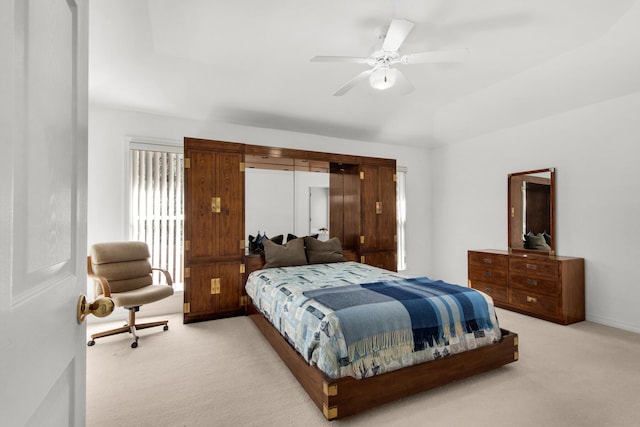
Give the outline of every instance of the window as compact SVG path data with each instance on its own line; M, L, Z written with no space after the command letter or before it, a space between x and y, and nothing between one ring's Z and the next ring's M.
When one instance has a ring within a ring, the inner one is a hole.
M398 167L397 170L397 233L397 267L398 271L406 270L406 190L406 179L407 167Z
M130 140L129 146L130 181L129 240L143 241L148 244L151 255L151 262L153 266L168 270L174 281L174 290L183 290L183 222L184 218L183 203L183 154L182 145L143 142L139 140Z

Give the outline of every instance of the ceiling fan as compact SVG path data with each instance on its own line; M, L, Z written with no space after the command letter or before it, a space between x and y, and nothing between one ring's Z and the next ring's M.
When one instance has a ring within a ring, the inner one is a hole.
M401 55L398 50L415 24L405 19L393 19L385 34L381 35L382 44L375 48L373 53L368 57L328 56L316 56L311 58L311 62L339 62L360 63L369 65L371 68L360 73L346 83L335 92L333 96L341 96L368 77L371 85L375 89L383 90L393 87L399 77L407 81L410 90L414 90L412 86L400 71L392 66L399 63L407 65L425 63L452 62L462 60L468 53L467 49L440 50Z

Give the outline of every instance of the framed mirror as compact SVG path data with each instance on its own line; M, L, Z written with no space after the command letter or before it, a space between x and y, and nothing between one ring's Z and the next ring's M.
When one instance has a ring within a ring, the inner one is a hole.
M539 253L554 255L556 246L555 223L555 168L549 168L508 174L508 242L509 252L516 251Z

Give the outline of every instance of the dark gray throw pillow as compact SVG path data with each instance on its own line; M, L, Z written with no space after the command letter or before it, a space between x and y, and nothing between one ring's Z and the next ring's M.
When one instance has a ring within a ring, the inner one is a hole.
M288 233L287 238L287 242L294 239L298 238L297 236L290 233ZM320 234L314 234L307 237L312 237L317 239L319 235Z
M307 261L304 248L304 240L300 238L289 241L284 245L280 245L268 240L264 241L265 264L263 268L270 268L291 266L306 265Z
M343 262L347 261L343 254L340 240L336 237L330 239L326 241L321 241L311 237L305 237L304 241L306 248L306 254L309 264L331 263L338 262Z
M283 243L283 235L278 235L276 236L271 238L267 238L271 241L277 244L282 245Z
M537 234L529 233L525 235L526 243L526 248L534 250L541 250L550 251L550 247L546 242L544 237L541 232Z

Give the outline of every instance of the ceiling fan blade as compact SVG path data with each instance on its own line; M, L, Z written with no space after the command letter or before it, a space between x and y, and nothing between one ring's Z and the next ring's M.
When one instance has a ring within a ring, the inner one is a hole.
M360 73L346 83L336 91L333 95L336 96L341 96L347 92L360 82L368 77L372 73L373 69L369 69Z
M357 63L361 63L370 65L374 65L370 62L373 60L370 58L355 57L341 56L316 56L310 59L311 62L338 62Z
M467 57L469 52L468 49L453 49L451 50L443 50L409 54L401 56L398 61L404 64L433 63L446 62L458 62L462 61Z
M382 47L382 51L392 52L396 52L404 41L414 25L414 23L410 21L402 19L393 19L386 34Z

